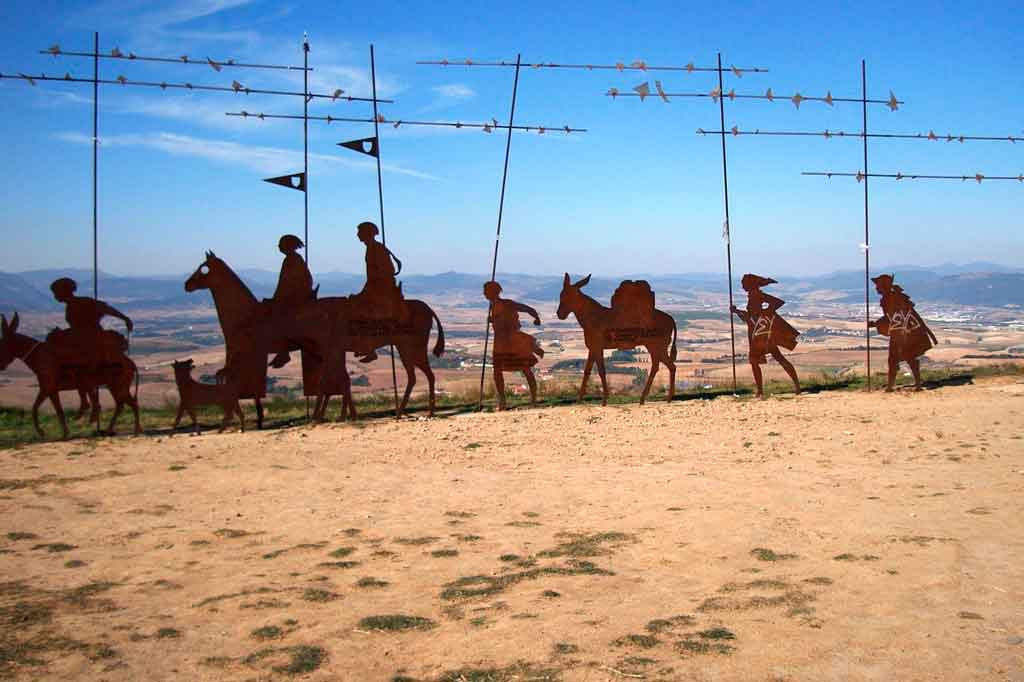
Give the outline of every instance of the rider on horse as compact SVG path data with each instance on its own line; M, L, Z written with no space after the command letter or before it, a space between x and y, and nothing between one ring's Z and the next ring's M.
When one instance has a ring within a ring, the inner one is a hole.
M263 301L268 305L271 319L279 319L286 315L294 314L299 307L315 298L312 276L304 259L297 253L298 249L304 247L302 240L295 235L287 234L280 238L278 248L285 257L281 267L278 283L272 299ZM287 340L282 340L271 348L277 354L269 365L275 368L281 368L291 360Z
M120 333L102 328L100 322L104 316L116 317L124 322L129 333L133 330L133 323L126 315L104 302L93 298L74 296L78 283L67 277L55 280L50 287L56 300L66 305L65 316L69 329L54 329L46 338L53 345L61 364L75 366L95 366L118 363L128 348L128 342Z
M400 322L406 317L406 308L400 284L396 284L396 277L401 271L402 265L400 260L385 246L374 238L380 233L378 228L373 222L363 222L357 226L357 237L366 245L366 284L361 292L352 297L354 319L381 321ZM377 358L374 349L358 349L361 362L369 362Z

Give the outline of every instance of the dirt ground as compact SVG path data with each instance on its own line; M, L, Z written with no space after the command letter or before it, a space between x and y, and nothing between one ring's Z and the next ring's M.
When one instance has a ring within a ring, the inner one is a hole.
M1024 381L1000 378L917 393L830 392L760 401L728 399L621 407L582 406L215 435L131 438L38 445L0 452L0 678L68 680L308 680L492 682L506 680L1024 680L1024 527L1019 519L1024 480Z

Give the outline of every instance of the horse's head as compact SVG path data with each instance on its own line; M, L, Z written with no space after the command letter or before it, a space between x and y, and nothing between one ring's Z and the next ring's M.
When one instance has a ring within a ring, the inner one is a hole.
M560 296L559 306L557 310L557 317L562 320L566 319L570 313L578 311L584 296L580 290L589 283L591 278L589 274L587 276L575 283L571 282L569 274L565 273L563 282L563 286Z
M20 321L17 311L13 316L9 324L5 316L0 315L0 371L5 370L17 356L16 348L14 344L15 336Z
M202 289L211 289L214 284L218 273L222 268L223 262L211 251L207 251L205 260L199 266L196 270L186 281L184 287L186 292L190 293Z

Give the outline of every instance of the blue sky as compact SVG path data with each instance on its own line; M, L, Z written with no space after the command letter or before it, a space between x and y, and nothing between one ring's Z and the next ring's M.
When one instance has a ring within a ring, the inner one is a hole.
M166 3L108 0L97 3L57 2L7 3L3 9L0 72L91 75L91 60L36 54L51 44L87 52L98 29L102 51L300 64L302 32L310 31L313 90L369 95L368 44L376 44L379 94L397 101L381 108L388 118L476 121L507 120L513 73L510 69L419 66L417 60L466 58L591 63L712 64L719 49L727 65L767 67L771 72L728 79L726 91L859 96L861 58L867 59L869 95L886 98L891 90L907 103L897 113L877 104L868 111L872 131L1024 135L1024 50L1020 50L1021 3L730 3L520 2L509 12L492 3L302 3L256 0L178 0ZM718 127L718 107L708 100L610 99L602 95L610 86L626 91L654 74L539 69L520 74L517 122L590 129L587 134L514 134L499 270L535 273L592 271L601 274L725 271L720 141L694 132ZM100 86L100 268L118 274L171 273L194 269L208 247L237 267L278 267L277 236L302 230L302 194L260 182L261 178L301 170L301 122L230 119L224 111L302 112L299 98L192 93ZM804 170L857 171L862 162L859 140L740 137L728 139L734 268L771 275L810 274L862 265L862 188L853 179L802 178ZM0 191L1 271L91 265L91 87L84 84L0 82L0 142L8 163ZM469 130L382 128L386 222L390 244L412 273L490 270L505 136ZM872 253L875 263L1024 262L1024 185L1014 182L877 182L871 184ZM334 146L339 141L372 135L370 125L310 123L310 261L315 271L361 271L362 248L353 235L358 222L377 219L376 173L371 159ZM869 153L873 172L1016 175L1024 171L1024 143L953 142L873 141ZM799 130L859 130L859 104L727 101L727 127ZM137 79L301 89L301 74L103 61L101 76ZM708 92L715 74L659 75L667 90ZM314 102L312 114L368 116L368 103Z

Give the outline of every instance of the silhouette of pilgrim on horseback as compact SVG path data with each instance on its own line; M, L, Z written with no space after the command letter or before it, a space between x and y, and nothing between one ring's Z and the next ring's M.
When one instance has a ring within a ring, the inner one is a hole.
M61 364L79 367L118 363L128 349L128 343L125 337L116 331L102 329L100 322L106 316L116 317L124 322L129 333L133 330L133 323L130 318L108 304L90 297L75 296L77 282L67 277L55 280L50 287L56 301L66 304L65 316L69 329L54 329L46 338L51 343Z
M868 324L881 334L889 337L887 392L891 392L894 386L895 376L901 361L906 361L910 367L915 380L915 390L921 390L920 364L918 358L937 343L937 339L916 310L912 301L899 285L894 284L894 275L884 274L872 279L881 298L880 303L884 316Z
M741 278L741 286L748 294L747 310L742 310L733 305L730 310L747 324L749 347L748 355L756 385L756 396L763 399L763 379L760 365L766 363L768 353L772 355L793 381L796 393L800 394L800 385L794 366L781 354L780 347L792 350L796 347L799 332L775 312L784 305L785 301L761 291L761 287L776 283L776 280L748 273Z
M379 230L373 222L363 222L357 226L357 238L366 245L366 284L362 290L351 298L353 320L382 321L391 322L393 326L403 322L407 316L407 312L401 287L396 281L396 276L401 273L402 263L386 246L376 240ZM377 357L375 349L363 347L357 350L361 362L370 362Z
M277 286L272 299L265 299L264 303L268 305L272 319L279 320L287 315L294 315L298 308L316 298L313 286L313 279L306 263L297 250L304 247L302 240L295 235L287 234L280 238L278 248L285 257L282 263ZM271 349L276 355L269 365L275 368L281 368L290 361L289 345L287 340L281 339L274 343Z
M504 389L503 372L520 370L524 372L530 389L531 403L536 403L537 395L537 387L532 368L545 353L535 337L522 331L519 318L520 313L533 316L535 326L541 324L539 315L533 307L500 297L502 286L497 281L489 281L483 285L483 294L490 303L491 310L489 320L494 331L493 374L496 389L499 411L506 408Z

